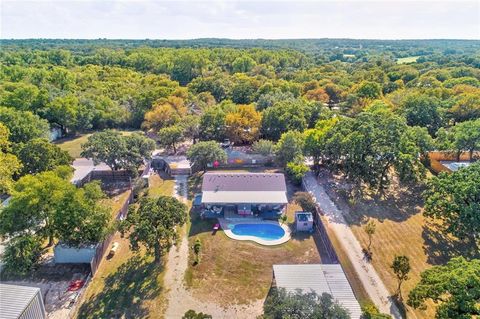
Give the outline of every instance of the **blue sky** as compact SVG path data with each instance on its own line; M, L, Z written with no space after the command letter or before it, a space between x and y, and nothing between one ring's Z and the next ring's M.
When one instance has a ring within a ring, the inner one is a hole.
M21 0L1 0L0 9L0 38L79 38L184 39L215 37L240 39L245 38L350 38L405 39L445 38L480 39L480 1L389 0L365 1L359 0L313 1L152 1L132 0L128 1L48 0L25 1Z

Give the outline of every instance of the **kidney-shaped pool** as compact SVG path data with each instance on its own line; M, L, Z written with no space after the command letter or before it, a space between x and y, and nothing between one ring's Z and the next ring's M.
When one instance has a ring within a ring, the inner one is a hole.
M249 236L256 237L262 239L266 241L271 241L278 240L285 236L285 231L280 225L267 223L261 223L257 224L254 223L250 224L240 224L228 225L233 234L240 236Z

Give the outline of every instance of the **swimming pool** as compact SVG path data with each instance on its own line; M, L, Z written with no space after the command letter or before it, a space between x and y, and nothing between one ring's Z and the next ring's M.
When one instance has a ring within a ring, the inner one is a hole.
M257 224L253 223L251 224L239 224L229 225L230 230L234 235L241 236L250 236L259 238L266 241L271 241L278 240L285 236L285 231L280 225L268 223L261 223Z

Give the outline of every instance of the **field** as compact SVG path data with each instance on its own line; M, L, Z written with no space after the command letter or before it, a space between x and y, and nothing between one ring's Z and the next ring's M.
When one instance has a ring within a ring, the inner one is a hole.
M409 292L419 280L421 272L433 265L443 264L453 256L460 255L476 255L473 247L452 237L443 235L442 226L429 219L425 218L422 213L422 201L420 197L421 188L402 189L384 199L372 197L366 197L355 202L346 200L344 192L330 188L330 194L337 204L343 211L347 211L346 218L356 236L365 248L368 244L368 238L362 227L366 220L374 220L376 224L376 231L373 237L372 246L373 257L372 263L393 296L397 286L396 278L390 266L395 255L404 255L409 257L411 266L410 278L402 287L402 294L406 299ZM407 309L408 318L431 318L435 315L433 307L429 307L426 311Z
M420 56L408 56L410 57L398 58L397 60L397 64L404 64L416 62L417 60Z
M86 134L83 134L76 136L72 138L66 138L55 141L55 144L61 148L61 149L66 151L74 158L79 158L81 157L80 152L81 154L81 145L85 143L88 139L88 137L92 134L90 133ZM120 132L124 135L129 135L136 131L118 131Z
M113 258L104 260L87 289L84 300L78 311L78 318L130 318L147 317L151 314L163 314L167 305L163 283L164 271L164 264L159 266L153 263L153 257L147 256L143 251L136 253L130 250L128 238L121 238L118 232L113 241L119 242L119 249ZM158 174L153 174L149 181L150 185L149 196L157 196L162 194L171 195L173 188L173 180L163 180ZM114 200L113 207L118 210L117 206Z

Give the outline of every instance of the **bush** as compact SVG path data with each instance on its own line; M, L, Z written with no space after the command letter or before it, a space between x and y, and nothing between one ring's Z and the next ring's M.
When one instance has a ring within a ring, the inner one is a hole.
M312 195L310 193L306 192L296 192L293 199L297 204L301 206L303 211L315 213L316 209L316 205Z
M286 167L286 171L288 175L296 185L301 185L303 176L310 170L308 166L302 163L289 162Z
M362 306L362 319L390 319L393 318L389 315L380 313L380 312L376 306L372 303L367 303L363 305Z
M255 142L254 142L252 147L254 153L259 154L265 156L270 156L274 154L274 150L275 144L273 141L262 139Z
M213 316L207 314L201 313L203 312L198 313L193 310L188 310L184 315L182 318L183 319L211 319L212 317Z
M12 239L7 245L4 255L3 260L5 264L4 268L7 273L16 274L26 274L37 267L44 248L41 247L41 240L37 236L31 235L22 235Z

